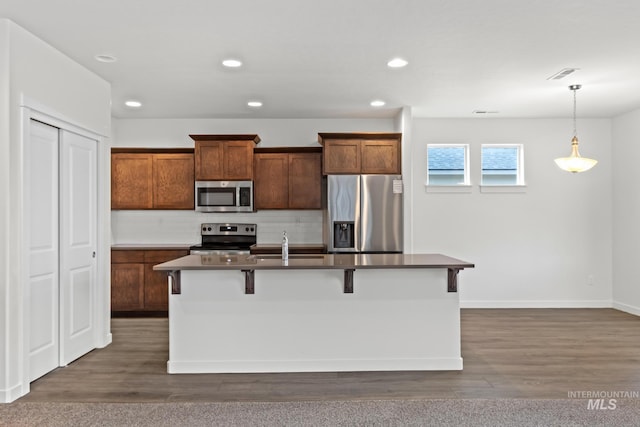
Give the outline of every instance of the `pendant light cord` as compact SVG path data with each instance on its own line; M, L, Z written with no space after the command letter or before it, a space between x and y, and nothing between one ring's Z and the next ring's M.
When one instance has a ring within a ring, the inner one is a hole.
M578 89L573 89L573 129L574 137L577 137L576 116L576 90Z

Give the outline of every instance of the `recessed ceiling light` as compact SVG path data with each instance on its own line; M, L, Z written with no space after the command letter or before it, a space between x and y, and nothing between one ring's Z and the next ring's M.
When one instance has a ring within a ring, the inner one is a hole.
M250 101L246 104L250 107L257 108L262 106L264 104L260 101Z
M385 105L385 102L381 100L373 100L375 101L371 101L370 105L374 107L381 107Z
M125 103L126 106L132 108L140 108L142 105L143 104L139 101L135 100L129 100L125 101Z
M580 69L577 68L565 68L547 78L547 80L558 80L562 79Z
M222 64L226 67L232 68L236 68L242 66L242 62L240 60L234 59L226 59L222 61Z
M401 68L407 65L408 63L409 62L401 58L394 58L387 63L388 67L395 68Z
M107 54L99 54L94 56L95 59L100 62L107 63L116 62L117 60L117 58L115 56Z

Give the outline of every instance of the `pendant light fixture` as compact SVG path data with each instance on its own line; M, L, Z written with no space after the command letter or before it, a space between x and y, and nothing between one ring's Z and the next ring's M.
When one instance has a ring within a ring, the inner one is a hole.
M597 164L597 160L581 157L578 150L578 141L576 127L576 91L580 89L582 85L570 85L569 89L573 91L573 137L571 141L571 153L568 157L558 158L555 159L555 163L563 170L574 173L587 171Z

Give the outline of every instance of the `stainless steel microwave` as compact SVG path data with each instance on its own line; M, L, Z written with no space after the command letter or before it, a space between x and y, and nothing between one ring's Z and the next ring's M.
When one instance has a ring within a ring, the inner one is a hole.
M253 181L195 181L195 210L203 212L253 212Z

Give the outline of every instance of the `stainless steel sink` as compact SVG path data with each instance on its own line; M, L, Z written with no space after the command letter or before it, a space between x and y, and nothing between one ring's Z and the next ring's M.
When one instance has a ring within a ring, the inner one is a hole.
M281 254L257 254L255 255L251 255L246 259L265 260L277 260L282 259ZM310 254L290 254L288 259L323 259L325 256L318 254L319 255Z

